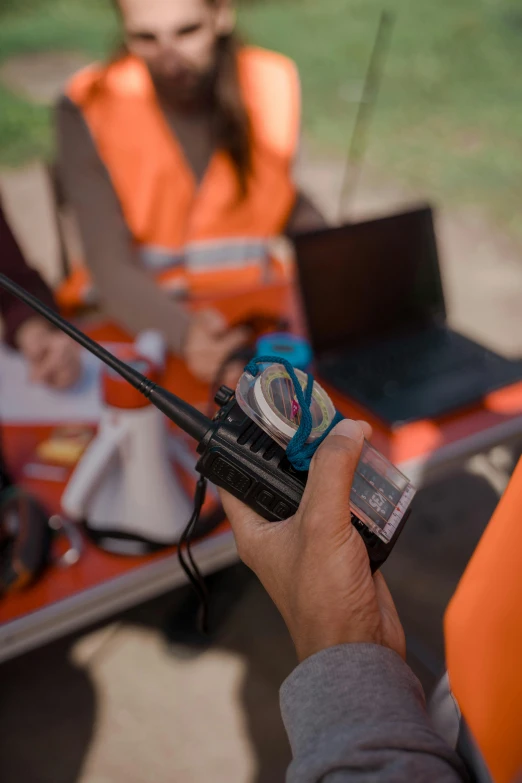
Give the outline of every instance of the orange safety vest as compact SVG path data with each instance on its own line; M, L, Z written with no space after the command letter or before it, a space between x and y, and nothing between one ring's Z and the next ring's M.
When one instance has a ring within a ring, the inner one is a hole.
M233 164L225 152L217 150L199 187L188 164L161 111L148 70L140 59L130 56L108 66L92 65L76 74L69 83L67 93L82 111L101 158L107 169L144 267L167 289L194 294L244 288L266 280L269 266L268 242L283 231L295 202L295 188L292 177L292 163L297 150L300 121L300 91L298 74L294 63L280 54L253 47L242 47L238 53L238 70L241 92L251 122L252 144L252 174L246 196L242 198ZM84 269L76 275L85 295L89 280ZM60 299L78 296L71 281Z
M522 546L521 541L522 499L522 464L521 460L472 558L446 611L445 624L446 656L450 685L466 723L495 783L519 783L522 779Z

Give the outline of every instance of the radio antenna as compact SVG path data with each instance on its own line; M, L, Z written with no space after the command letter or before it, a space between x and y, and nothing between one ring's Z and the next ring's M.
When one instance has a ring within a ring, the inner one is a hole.
M389 47L393 25L395 21L395 14L388 10L382 10L377 32L366 75L360 101L358 105L356 117L348 151L342 182L339 201L338 218L339 224L345 219L348 207L353 201L359 181L362 161L367 145L368 132L383 76L386 57Z
M12 294L28 305L56 327L74 340L121 376L178 426L197 441L201 441L212 425L211 420L185 401L154 383L145 376L120 360L27 291L4 275L0 273L0 285Z

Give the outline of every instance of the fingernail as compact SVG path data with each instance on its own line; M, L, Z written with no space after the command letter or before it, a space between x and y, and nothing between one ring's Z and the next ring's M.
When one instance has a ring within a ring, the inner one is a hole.
M363 431L359 423L353 420L348 419L344 419L336 425L332 431L334 434L343 436L351 439L355 441L361 441L363 438Z

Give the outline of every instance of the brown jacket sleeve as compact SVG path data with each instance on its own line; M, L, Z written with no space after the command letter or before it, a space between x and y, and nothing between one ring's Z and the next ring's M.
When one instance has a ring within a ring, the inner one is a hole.
M152 328L163 333L171 350L180 354L190 319L188 312L180 305L172 301L139 265L130 234L107 170L99 156L87 126L78 108L66 97L62 97L57 108L58 171L67 201L71 205L78 223L87 265L92 275L103 309L109 317L132 333Z
M22 286L49 306L56 309L51 291L37 271L29 266L26 262L19 246L10 228L0 202L0 271L16 283ZM0 313L4 322L4 339L10 345L15 346L17 332L24 322L36 316L34 311L15 297L7 293L4 289L0 288Z

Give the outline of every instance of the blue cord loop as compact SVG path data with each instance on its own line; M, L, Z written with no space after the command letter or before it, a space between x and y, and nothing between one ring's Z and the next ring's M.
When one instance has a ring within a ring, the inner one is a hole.
M288 360L278 356L261 356L255 358L245 366L244 371L255 377L259 374L259 364L279 364L284 367L293 383L295 395L301 409L301 421L298 429L286 449L286 455L290 463L296 470L305 471L309 469L312 458L316 450L336 424L342 420L343 416L337 411L332 422L322 436L311 442L307 443L313 427L312 416L310 410L312 398L314 379L311 374L307 372L307 383L304 393L293 366Z

